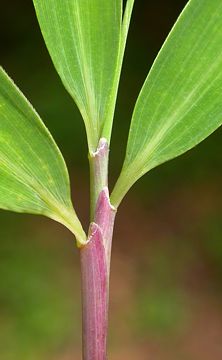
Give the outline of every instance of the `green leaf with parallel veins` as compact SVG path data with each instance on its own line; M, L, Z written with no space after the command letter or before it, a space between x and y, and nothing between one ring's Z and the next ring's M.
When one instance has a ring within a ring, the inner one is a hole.
M76 236L79 243L85 242L85 234L73 209L70 197L70 190L69 179L66 167L63 158L52 137L31 105L15 85L1 67L0 70L0 208L20 212L24 212L36 214L42 214L58 221L70 229Z
M125 160L121 174L112 195L112 203L117 206L127 191L141 176L154 167L185 152L203 140L222 124L222 0L190 0L172 30L155 61L140 93L134 111L131 124Z
M64 85L77 104L83 117L85 123L90 151L96 150L100 137L104 136L103 129L106 121L113 121L109 117L109 112L112 99L115 71L117 67L122 16L122 0L33 0L41 30L54 64L62 80Z

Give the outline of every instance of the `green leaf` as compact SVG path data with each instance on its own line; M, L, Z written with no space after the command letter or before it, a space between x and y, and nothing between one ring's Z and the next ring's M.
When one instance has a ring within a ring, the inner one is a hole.
M101 136L103 136L103 128L107 121L112 121L109 115L113 92L115 72L117 66L119 49L122 14L122 0L33 0L41 30L54 64L61 78L64 85L77 104L83 117L85 123L90 151L95 151Z
M113 204L117 206L130 187L146 172L160 164L185 152L203 140L222 124L222 0L190 0L172 30L155 61L140 93L133 114L127 147L126 155L122 171L111 198Z
M79 243L85 242L85 235L80 223L73 209L70 197L70 190L69 179L66 167L63 158L52 137L35 111L27 100L7 75L1 67L0 70L0 208L20 212L26 212L36 214L42 214L63 224L71 230L76 236Z

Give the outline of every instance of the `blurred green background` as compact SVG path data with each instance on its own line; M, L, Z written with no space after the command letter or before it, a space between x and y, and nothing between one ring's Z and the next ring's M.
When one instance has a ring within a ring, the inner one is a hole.
M115 230L111 272L110 327L109 345L110 359L165 360L222 360L222 207L221 202L222 158L221 154L222 134L220 129L203 143L188 153L154 170L135 185L120 207ZM0 211L0 360L68 360L81 358L81 312L78 253L71 234L58 224L45 218ZM72 185L72 192L76 208L86 229L88 221L89 190L86 138L83 123L75 106L63 87L52 65L38 27L31 0L1 2L1 63L37 110L55 138L68 164ZM151 65L166 36L184 5L186 0L158 0L152 1L136 0L121 82L112 140L110 167L110 181L113 185L120 170L124 154L131 113L140 88Z

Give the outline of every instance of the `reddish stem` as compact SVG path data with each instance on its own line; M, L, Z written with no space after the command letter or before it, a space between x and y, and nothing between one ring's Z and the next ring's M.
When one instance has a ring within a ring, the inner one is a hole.
M114 222L116 211L109 201L109 194L107 186L108 152L108 145L102 138L97 150L93 155L91 165L91 169L94 179L92 188L97 200L93 210L93 221L90 226L88 238L88 243L80 249L81 269L82 291L83 334L83 360L106 360L106 346L107 338L108 316L109 286L110 263L112 238Z
M80 250L81 258L82 280L82 302L83 324L83 360L106 360L106 344L107 322L107 275L105 251L102 240L102 235L100 229L97 224L93 223L91 226L90 232L89 243Z

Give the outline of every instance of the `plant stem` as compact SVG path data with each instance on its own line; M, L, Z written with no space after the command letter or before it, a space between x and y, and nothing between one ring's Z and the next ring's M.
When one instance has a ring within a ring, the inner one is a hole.
M83 324L83 360L106 360L106 350L108 318L109 282L111 247L114 222L116 211L114 207L110 204L108 186L107 188L108 174L108 155L109 151L107 142L103 137L100 141L96 152L90 155L91 193L91 221L87 244L80 249L81 274L82 286L82 302Z
M96 206L100 192L106 187L108 186L108 169L109 151L109 147L106 139L101 137L96 151L89 154L90 176L90 216L91 222L94 220Z
M92 224L89 236L89 243L80 250L81 256L82 294L82 309L83 331L83 360L106 360L106 344L107 322L107 274L104 247L102 241L102 235L100 229L96 224Z

